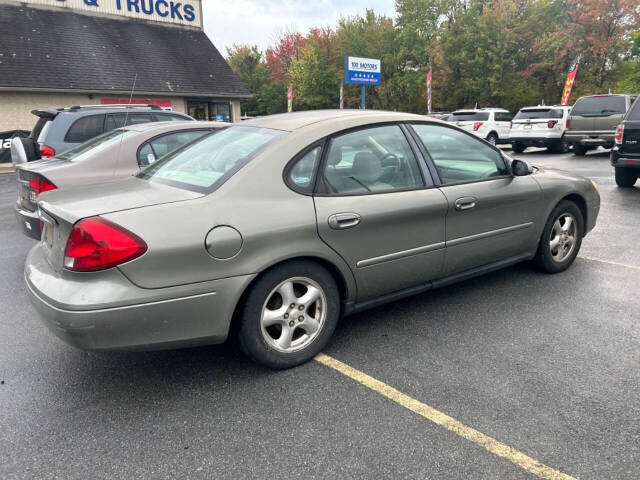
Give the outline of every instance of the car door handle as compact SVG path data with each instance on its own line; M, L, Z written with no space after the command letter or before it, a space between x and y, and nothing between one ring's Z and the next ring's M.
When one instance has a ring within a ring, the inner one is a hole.
M331 215L328 219L328 223L331 228L335 230L352 228L356 226L360 223L361 219L360 215L353 213L339 213Z
M477 204L477 199L473 197L462 197L457 199L454 203L455 209L459 211L463 211L473 209Z

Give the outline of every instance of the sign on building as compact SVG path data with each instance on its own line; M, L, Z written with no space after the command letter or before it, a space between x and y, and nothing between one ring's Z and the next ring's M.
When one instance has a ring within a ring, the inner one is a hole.
M379 59L375 59L347 56L345 58L345 79L346 83L367 85L379 85L381 82L381 62Z
M89 13L122 16L141 20L145 20L182 25L187 25L202 28L202 21L201 0L20 0L20 3L39 5L77 10Z

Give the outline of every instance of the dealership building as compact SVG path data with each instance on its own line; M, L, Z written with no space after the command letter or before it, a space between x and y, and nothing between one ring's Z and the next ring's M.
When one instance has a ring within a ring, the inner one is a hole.
M201 0L0 0L0 132L32 129L36 119L29 111L36 109L83 105L128 103L133 91L133 103L151 103L185 113L202 120L240 121L240 101L252 96L204 32Z

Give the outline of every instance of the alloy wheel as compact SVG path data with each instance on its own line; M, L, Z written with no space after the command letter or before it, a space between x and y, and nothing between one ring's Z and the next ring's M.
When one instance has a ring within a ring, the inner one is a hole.
M327 302L325 293L318 283L311 279L304 277L296 277L285 280L272 290L262 308L261 321L261 329L263 337L269 346L280 352L291 353L299 351L305 348L313 342L323 328L327 314Z
M569 213L562 213L554 223L551 232L549 240L549 245L551 256L554 262L558 263L562 263L572 254L576 244L577 224L575 217Z

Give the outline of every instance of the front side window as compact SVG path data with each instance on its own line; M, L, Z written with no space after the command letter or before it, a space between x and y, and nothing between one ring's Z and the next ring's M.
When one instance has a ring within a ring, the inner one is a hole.
M459 130L438 125L424 124L414 124L413 128L423 143L434 163L441 179L444 184L451 184L479 180L507 175L509 171L501 154L482 141Z
M141 172L139 178L199 192L208 193L216 188L270 144L285 135L283 131L264 128L234 126L220 132L208 135L198 140L186 147L170 153Z
M165 155L203 136L209 132L205 130L194 130L192 131L173 132L153 139L144 144L139 150L138 155L138 163L141 167L149 165Z
M81 143L97 136L104 132L104 115L94 115L81 118L74 123L65 136L65 142L72 143Z
M136 134L136 132L126 130L118 129L103 134L89 140L55 157L59 159L75 162L81 162L101 153L115 145L119 145L124 139Z
M323 173L324 181L329 194L364 194L372 192L384 192L419 188L424 185L416 159L404 134L398 125L390 125L360 130L342 135L333 139L328 150L327 160Z

